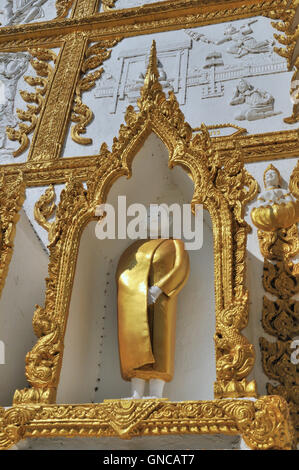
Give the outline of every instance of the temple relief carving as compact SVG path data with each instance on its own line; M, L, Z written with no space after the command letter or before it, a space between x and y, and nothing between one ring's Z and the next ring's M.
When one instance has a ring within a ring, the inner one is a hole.
M222 33L217 32L217 37L212 26L183 30L190 39L178 41L177 39L158 42L157 48L160 67L160 80L166 93L171 90L175 93L181 106L189 103L191 88L198 86L201 90L198 97L205 99L228 97L232 84L237 88L242 86L239 80L249 77L262 77L279 73L288 72L287 61L279 57L274 51L275 42L268 28L263 34L263 23L268 20L258 18L250 21L229 23L224 24ZM103 74L96 87L94 94L95 98L110 98L109 114L116 114L121 101L125 101L136 106L136 102L146 68L148 59L147 46L139 49L125 49L119 52L117 56L118 70L108 62ZM234 120L249 120L264 119L281 113L274 112L274 105L275 97L269 92L250 83L246 98L249 105L248 112L238 113ZM227 113L230 113L229 98L222 105L227 107Z
M25 23L29 23L38 19L44 18L45 14L43 6L47 0L4 0L4 4L1 11L2 15L1 22L3 26L8 26Z
M238 121L245 120L251 121L254 120L263 119L272 116L274 116L281 113L274 111L274 107L275 99L269 92L256 88L246 80L242 79L237 84L234 95L229 104L233 106L242 105L247 105L242 110L233 117Z

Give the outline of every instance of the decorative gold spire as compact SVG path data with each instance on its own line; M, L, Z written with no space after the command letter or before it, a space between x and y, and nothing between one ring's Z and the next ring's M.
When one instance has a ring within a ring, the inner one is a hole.
M162 94L165 98L161 84L159 82L159 76L157 56L156 43L154 39L151 48L147 70L144 81L144 85L141 89L141 93L140 97L137 102L139 107L141 111L145 110L148 106L147 105L149 100L146 99L151 95L151 102L153 103L156 94Z

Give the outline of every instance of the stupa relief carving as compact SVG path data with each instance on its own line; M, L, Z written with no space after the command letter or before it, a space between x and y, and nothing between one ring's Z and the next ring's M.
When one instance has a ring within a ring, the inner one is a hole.
M0 156L11 152L6 135L6 127L8 126L15 127L17 123L17 119L14 115L14 107L18 82L28 68L29 60L29 55L25 53L13 53L11 54L5 53L0 55Z
M46 2L48 0L4 0L4 4L0 11L1 15L0 21L3 26L9 26L24 23L29 23L37 19L43 18L45 15L44 10L42 7Z
M118 59L121 63L118 76L116 78L105 66L106 72L97 84L95 91L95 98L109 97L113 99L110 109L110 113L114 114L117 110L118 100L126 100L130 103L136 105L138 97L140 93L140 89L144 82L144 75L148 61L148 52L149 48L146 47L139 50L137 49L124 51L119 54ZM174 42L171 44L162 45L158 50L158 69L160 76L160 82L165 92L174 91L180 104L185 104L186 96L187 74L189 50L192 46L192 41L189 39L179 42ZM166 62L172 66L172 77L168 72L165 66Z
M225 83L251 77L255 77L274 74L288 71L287 61L279 57L273 50L274 42L273 37L265 38L258 38L262 34L254 31L254 27L259 25L259 18L242 23L230 23L223 26L222 36L213 37L213 30L210 34L201 32L202 28L184 30L190 39L183 41L174 41L158 45L158 50L160 81L165 92L172 90L175 94L180 105L184 105L188 99L188 89L192 87L201 87L201 99L219 98L225 95ZM97 85L95 91L95 98L111 98L110 114L116 113L119 101L125 100L131 104L135 105L142 82L148 59L147 55L148 47L142 49L122 51L116 59L121 62L118 73L114 75L107 68ZM266 96L259 90L260 96L255 89L254 96L263 110L249 113L250 120L270 117L274 115L274 97ZM269 101L266 106L265 101Z
M274 107L275 99L269 92L256 88L246 80L241 79L236 87L234 95L229 104L233 106L244 105L244 107L233 117L237 120L246 120L251 121L265 118L276 115L281 113L274 111Z

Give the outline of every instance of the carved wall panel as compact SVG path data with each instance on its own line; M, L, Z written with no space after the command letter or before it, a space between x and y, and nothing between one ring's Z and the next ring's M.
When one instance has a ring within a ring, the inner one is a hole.
M276 53L278 42L274 37L275 31L269 18L258 17L220 25L213 25L148 35L140 37L136 48L135 38L125 38L113 48L110 58L105 61L101 75L97 77L91 90L83 93L84 102L95 116L95 120L89 119L88 130L90 136L88 147L83 148L73 144L71 133L69 133L63 155L86 155L97 152L99 143L103 137L111 146L113 137L121 123L122 116L128 104L132 104L136 109L139 92L142 85L148 60L148 50L153 39L157 41L158 63L160 81L166 94L170 91L174 92L187 119L193 128L197 128L202 122L215 127L219 132L215 136L225 135L222 125L230 123L246 129L249 134L263 133L269 130L286 130L296 126L285 123L283 119L291 113L293 105L289 96L292 74L289 70L287 60ZM197 103L197 112L194 114L194 103Z

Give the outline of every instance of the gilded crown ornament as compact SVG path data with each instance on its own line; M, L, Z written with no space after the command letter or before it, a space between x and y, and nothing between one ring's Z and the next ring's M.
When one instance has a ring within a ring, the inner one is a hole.
M299 201L294 198L290 191L281 188L281 177L277 168L270 164L264 172L264 182L265 190L261 193L257 199L258 202L256 207L252 210L251 215L252 221L256 227L263 231L270 232L280 229L286 229L299 221Z

